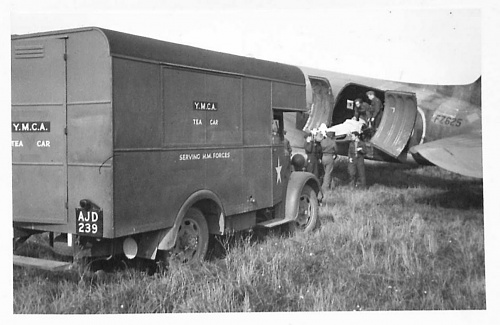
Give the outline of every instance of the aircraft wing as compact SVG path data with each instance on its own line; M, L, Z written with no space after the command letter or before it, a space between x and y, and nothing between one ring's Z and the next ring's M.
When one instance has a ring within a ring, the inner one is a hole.
M483 178L482 167L482 139L481 134L476 134L464 134L446 138L415 146L410 149L411 155L419 155L430 162L442 168L466 176L478 178Z

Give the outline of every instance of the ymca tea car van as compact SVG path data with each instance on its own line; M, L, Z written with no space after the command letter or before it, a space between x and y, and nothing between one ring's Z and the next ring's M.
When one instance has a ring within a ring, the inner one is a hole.
M316 222L320 188L317 179L308 172L292 172L288 153L284 147L283 113L306 111L306 90L304 74L297 67L210 51L98 28L83 28L34 34L12 36L12 128L13 224L15 241L21 243L34 233L50 233L51 244L63 242L75 257L93 257L125 254L129 258L160 259L172 254L187 263L205 258L210 235L226 234L261 226L271 227L286 223L296 228L311 230Z

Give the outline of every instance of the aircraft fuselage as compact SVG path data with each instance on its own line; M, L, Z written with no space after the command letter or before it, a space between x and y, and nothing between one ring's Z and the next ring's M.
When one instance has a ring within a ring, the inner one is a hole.
M297 115L296 127L307 133L318 127L323 123L330 127L343 123L354 116L353 102L357 97L370 104L366 91L373 90L377 97L383 101L384 107L382 120L376 132L371 139L367 140L368 152L366 158L376 160L396 162L408 162L409 148L437 140L462 134L481 133L481 78L469 85L457 85L447 86L410 84L380 80L324 71L302 68L307 80L306 81L310 95L308 100L309 114ZM347 155L348 141L344 134L336 134L339 154ZM418 163L427 163L420 157L415 157Z

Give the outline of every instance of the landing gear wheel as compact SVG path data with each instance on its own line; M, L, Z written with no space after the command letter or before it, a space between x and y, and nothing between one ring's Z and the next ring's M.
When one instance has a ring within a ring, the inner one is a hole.
M202 212L196 208L190 208L184 217L179 228L176 242L169 255L169 259L185 264L193 264L202 261L206 256L209 240L209 235L207 222Z
M310 232L314 230L317 224L318 220L318 202L316 193L309 185L305 185L303 188L299 198L299 202L298 213L296 220L289 223L289 228L291 232L301 231L304 232Z

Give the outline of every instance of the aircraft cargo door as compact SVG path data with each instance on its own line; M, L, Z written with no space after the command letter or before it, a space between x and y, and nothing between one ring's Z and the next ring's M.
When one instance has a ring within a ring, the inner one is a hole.
M383 151L396 159L402 153L412 133L417 115L417 103L415 94L406 92L394 91L387 91L385 94L385 101L383 115L379 126L376 133L372 138L370 142L377 148Z
M12 175L13 221L20 222L63 224L67 222L67 154L65 130L66 126L66 63L65 58L66 48L65 39L53 38L23 39L13 40L11 56L12 77L12 106L11 110L12 154Z

